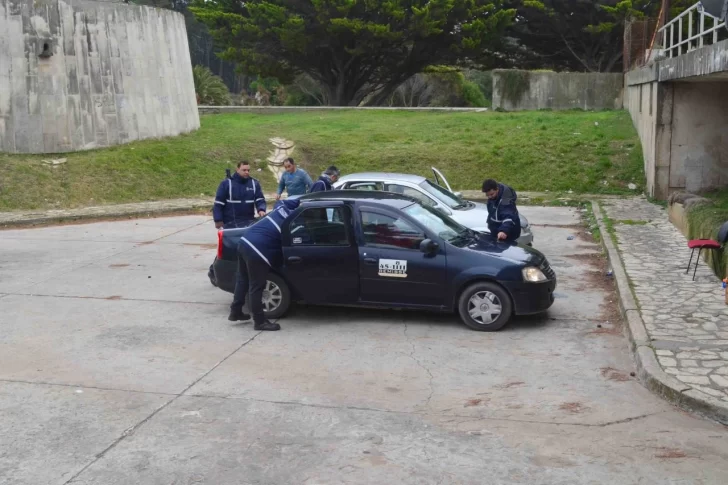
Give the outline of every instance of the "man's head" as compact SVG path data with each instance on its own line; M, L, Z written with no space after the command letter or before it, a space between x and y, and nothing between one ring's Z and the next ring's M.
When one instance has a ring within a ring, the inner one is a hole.
M492 179L486 179L483 183L482 190L486 195L488 199L493 200L497 198L499 190L498 185L496 181Z
M236 171L240 176L244 178L248 178L250 175L250 166L249 162L245 161L240 161L237 165Z
M337 168L337 167L332 165L327 168L324 173L326 175L330 178L332 182L336 182L339 178L340 174L340 172Z
M284 164L283 165L285 170L290 173L294 173L296 170L296 165L294 159L290 157L284 160Z

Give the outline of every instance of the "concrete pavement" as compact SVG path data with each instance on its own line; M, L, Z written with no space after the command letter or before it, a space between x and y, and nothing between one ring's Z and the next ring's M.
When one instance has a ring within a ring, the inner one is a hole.
M177 484L480 483L576 484L593 483L723 483L728 473L728 433L723 426L682 413L647 391L630 373L635 371L616 306L616 295L597 245L584 239L573 209L525 207L523 211L535 227L536 247L548 256L560 279L554 306L548 315L517 319L497 334L472 332L453 316L428 313L298 307L282 320L282 332L258 333L248 324L231 324L225 320L230 296L210 285L205 273L214 254L215 230L205 215L0 231L0 446L0 484Z

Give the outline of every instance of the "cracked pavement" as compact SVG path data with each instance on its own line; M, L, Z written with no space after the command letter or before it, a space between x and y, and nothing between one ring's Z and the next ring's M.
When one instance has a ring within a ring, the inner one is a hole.
M250 324L231 324L226 319L230 296L211 286L205 274L214 255L215 231L207 217L191 216L0 231L0 485L73 484L369 484L373 483L450 484L723 483L728 475L728 432L724 426L681 412L649 392L629 374L635 371L616 309L616 296L597 245L579 237L578 214L573 209L525 207L521 209L535 225L536 246L546 254L559 276L556 302L547 315L517 319L497 334L470 331L454 315L299 306L281 321L282 332L256 333Z

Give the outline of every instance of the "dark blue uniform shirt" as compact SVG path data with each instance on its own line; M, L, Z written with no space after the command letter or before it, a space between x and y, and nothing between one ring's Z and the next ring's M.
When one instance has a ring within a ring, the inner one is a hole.
M254 224L245 229L241 238L240 246L249 255L261 258L264 261L271 267L279 267L282 263L282 244L281 229L287 218L291 216L300 203L300 200L280 200L276 204L273 210Z

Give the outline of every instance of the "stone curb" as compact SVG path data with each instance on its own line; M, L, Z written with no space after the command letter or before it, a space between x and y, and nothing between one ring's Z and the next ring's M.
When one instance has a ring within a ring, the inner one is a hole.
M211 213L213 198L208 199L180 199L100 206L63 210L55 210L9 213L0 213L0 229L28 226L47 225L66 222L91 222L97 220L104 220L131 217L158 217L168 215L180 215L204 211ZM276 200L271 194L266 194L266 202L270 204Z
M597 200L591 200L593 211L599 227L602 244L607 254L613 273L617 288L620 310L627 323L626 327L631 351L636 362L639 378L650 391L669 401L685 410L696 413L724 424L728 424L728 407L725 403L692 388L664 372L657 359L642 316L633 296L622 259L608 232Z

